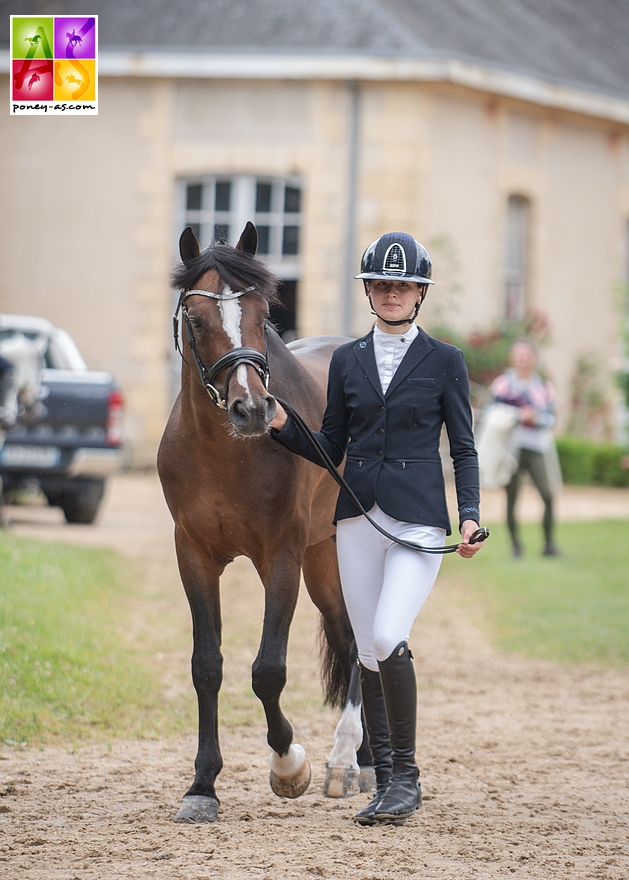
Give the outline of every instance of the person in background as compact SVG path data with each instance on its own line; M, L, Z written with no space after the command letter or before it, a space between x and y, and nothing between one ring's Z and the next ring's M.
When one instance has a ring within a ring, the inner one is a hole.
M556 454L552 432L555 422L554 390L550 382L542 377L536 369L538 360L536 347L531 341L525 339L517 341L512 347L510 354L511 367L493 381L490 389L493 402L503 403L517 408L518 419L512 440L517 462L512 476L506 487L507 509L507 524L511 540L513 557L520 557L523 552L516 516L516 506L522 475L528 472L544 503L544 511L542 523L544 539L542 555L550 557L560 555L554 539L553 491L557 482Z

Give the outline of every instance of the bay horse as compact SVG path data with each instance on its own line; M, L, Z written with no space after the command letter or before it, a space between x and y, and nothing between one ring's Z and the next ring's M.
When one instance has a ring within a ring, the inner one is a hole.
M183 318L181 390L165 430L158 454L158 471L167 503L174 520L177 561L193 620L192 677L198 700L199 735L195 777L174 820L181 822L212 822L219 818L215 782L223 764L218 739L217 700L222 681L221 624L219 580L227 564L241 554L251 559L264 585L265 607L261 642L252 669L252 688L264 707L270 751L270 784L277 796L298 797L308 788L311 772L303 747L293 741L293 731L279 704L286 681L287 642L298 594L301 571L309 594L322 616L322 675L328 704L344 706L328 761L324 794L336 798L373 788L372 762L362 723L356 649L341 590L334 541L333 514L338 488L326 471L287 451L268 436L276 405L273 393L290 401L312 427L320 426L325 403L328 363L334 348L346 340L328 337L305 339L286 346L269 322L269 305L278 302L276 279L256 256L258 231L248 222L235 249L222 241L202 251L190 226L182 233L179 245L182 262L173 272L172 285L181 292L174 323L174 335L179 348L178 313Z

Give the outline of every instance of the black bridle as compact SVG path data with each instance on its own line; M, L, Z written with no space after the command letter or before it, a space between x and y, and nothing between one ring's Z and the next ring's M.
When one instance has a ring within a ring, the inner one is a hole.
M265 389L268 389L270 374L266 344L264 353L249 347L240 347L232 349L217 359L211 367L207 366L198 351L187 309L186 300L190 295L198 295L221 301L236 299L255 290L254 285L239 291L223 291L219 293L195 289L182 292L173 318L173 332L176 349L186 361L179 344L179 323L178 316L181 311L188 344L192 352L201 382L214 405L224 410L228 409L228 391L230 382L234 372L241 364L249 364L257 370ZM224 385L224 395L214 385L217 376L226 369L227 375Z

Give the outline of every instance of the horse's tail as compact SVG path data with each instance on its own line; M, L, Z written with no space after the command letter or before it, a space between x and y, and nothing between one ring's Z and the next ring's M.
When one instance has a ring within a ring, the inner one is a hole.
M325 633L323 617L321 615L318 638L321 666L321 678L325 695L325 704L337 708L343 707L347 699L349 683L346 676L341 662L329 643Z

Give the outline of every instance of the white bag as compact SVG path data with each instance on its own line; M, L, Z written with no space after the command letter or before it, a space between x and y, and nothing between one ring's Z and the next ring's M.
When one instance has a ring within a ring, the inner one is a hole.
M485 412L479 431L476 444L479 458L480 478L481 487L485 489L497 489L507 485L515 471L518 463L518 451L515 445L515 429L519 421L518 407L496 402L489 405Z

